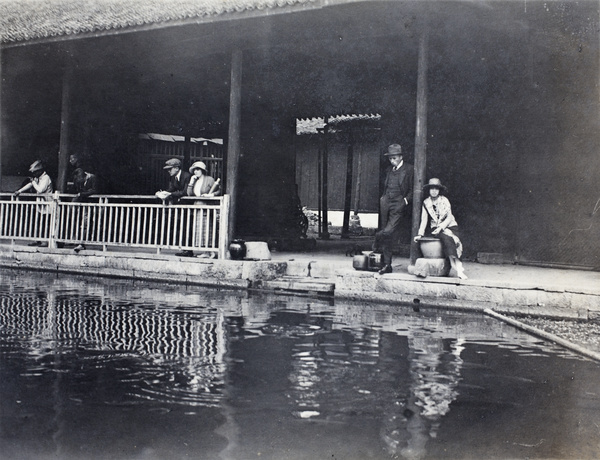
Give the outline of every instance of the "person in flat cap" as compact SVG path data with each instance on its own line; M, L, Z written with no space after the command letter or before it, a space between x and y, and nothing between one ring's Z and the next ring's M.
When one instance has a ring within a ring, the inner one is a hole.
M32 189L39 195L46 194L50 194L54 192L53 182L50 177L46 172L42 161L36 160L29 166L29 182L22 186L22 187L13 193L17 196L25 192L31 191ZM46 224L46 220L49 219L50 209L47 204L40 204L37 208L39 214L40 222L39 228L43 228ZM41 246L45 244L40 241L36 241L28 245L32 246ZM46 202L46 197L39 197L36 201L41 202Z
M379 271L380 275L392 272L392 250L399 237L399 231L405 217L405 212L413 197L414 170L412 165L403 161L402 147L398 144L390 144L384 154L388 158L391 167L387 171L382 195L380 199L380 229L375 235L373 250L382 253L383 266Z
M169 184L166 190L160 190L154 194L158 198L169 204L177 204L182 197L187 196L187 192L191 177L191 174L187 171L182 170L182 162L177 158L171 158L165 162L163 169L169 172ZM193 255L191 251L185 250L175 254L179 256L187 256L192 257ZM170 232L173 238L177 238L174 232ZM188 224L182 226L183 228Z
M445 195L447 190L439 178L431 178L423 188L424 195L428 197L423 200L421 215L421 219L418 234L415 238L415 243L425 236L440 239L442 243L444 254L449 260L451 267L451 273L453 270L457 277L461 279L467 279L461 259L463 248L460 237L456 220L453 215L450 202Z
M171 158L165 162L163 169L168 171L170 176L168 188L165 191L161 190L155 194L158 198L164 201L167 201L172 204L177 203L182 196L187 196L187 191L191 176L189 172L182 170L182 165L180 160L176 158Z

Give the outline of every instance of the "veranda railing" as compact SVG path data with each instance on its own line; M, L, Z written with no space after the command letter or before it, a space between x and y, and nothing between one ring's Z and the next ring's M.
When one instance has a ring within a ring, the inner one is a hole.
M22 194L17 197L11 194L0 194L0 238L15 241L24 240L39 241L53 248L61 244L74 244L99 245L105 251L112 247L153 248L159 253L166 249L189 250L200 253L206 253L225 258L229 204L229 195L200 199L184 198L176 205L165 204L153 196L109 195L96 195L83 202L72 202L74 195L57 193L46 195Z

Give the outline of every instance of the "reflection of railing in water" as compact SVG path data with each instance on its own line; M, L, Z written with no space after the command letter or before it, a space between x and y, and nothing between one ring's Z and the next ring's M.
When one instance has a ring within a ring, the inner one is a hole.
M46 364L54 361L41 358L73 353L102 353L107 357L126 360L127 364L119 366L123 379L131 379L130 395L140 398L154 400L167 400L172 403L208 406L219 403L225 378L226 329L224 317L220 310L194 314L194 319L167 308L136 308L129 305L110 304L105 306L100 299L82 302L76 298L58 296L53 292L35 295L16 292L0 296L0 330L28 338L24 343L25 352L32 358L36 358ZM176 375L177 385L169 380Z
M0 297L0 325L4 328L47 340L63 340L76 339L104 350L130 351L147 355L165 355L176 359L185 358L201 358L208 363L217 366L221 365L226 350L223 318L215 312L204 314L200 319L196 314L194 322L167 309L154 309L126 308L113 305L83 305L77 302L63 299L52 302L44 296L37 296L13 294L9 297Z
M163 249L179 249L210 253L224 259L225 253L228 221L229 196L196 199L184 198L178 205L167 205L160 203L152 196L97 195L87 202L71 202L72 195L56 194L41 196L23 194L18 198L8 194L0 194L0 238L16 240L34 240L48 243L49 247L56 247L56 243L77 244L98 244L105 250L110 246L152 248L159 252Z

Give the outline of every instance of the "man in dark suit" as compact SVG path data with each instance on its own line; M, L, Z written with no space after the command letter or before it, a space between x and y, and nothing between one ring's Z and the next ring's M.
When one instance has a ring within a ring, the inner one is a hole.
M398 144L391 144L384 155L389 159L391 166L386 175L383 193L380 202L381 229L376 233L373 250L382 252L383 266L379 271L381 275L392 272L392 254L393 246L397 242L399 230L407 207L412 200L413 195L414 171L413 166L403 161L402 147Z
M166 191L160 191L156 193L156 196L163 200L168 201L174 204L178 202L180 198L187 195L187 189L192 175L189 172L182 170L181 160L174 158L171 159L167 160L163 169L168 170L170 178L168 187Z
M76 195L72 200L74 202L87 202L91 201L90 196L98 194L99 190L97 176L84 170L80 167L73 172L73 182ZM86 239L93 239L95 230L98 228L96 222L95 215L89 212L85 207L81 207L79 211L80 223L80 235ZM82 250L86 249L84 240L73 249L77 253Z
M176 158L173 158L166 161L163 169L168 170L170 177L168 187L166 191L158 191L155 195L162 200L171 204L177 204L180 199L184 196L187 196L187 189L192 175L187 171L182 170L182 165L180 160ZM193 251L187 250L179 252L175 255L186 257L194 257ZM181 227L186 229L186 223Z

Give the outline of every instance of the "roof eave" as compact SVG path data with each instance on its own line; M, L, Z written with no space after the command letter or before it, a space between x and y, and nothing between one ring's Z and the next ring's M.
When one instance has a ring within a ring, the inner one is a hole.
M13 41L0 42L0 48L10 48L40 44L44 44L110 36L127 34L139 32L165 29L184 26L206 24L272 16L307 11L317 10L334 4L351 3L365 0L313 0L309 3L289 4L275 8L251 9L240 11L221 13L217 15L209 15L184 19L145 24L87 32L67 33L58 35Z

